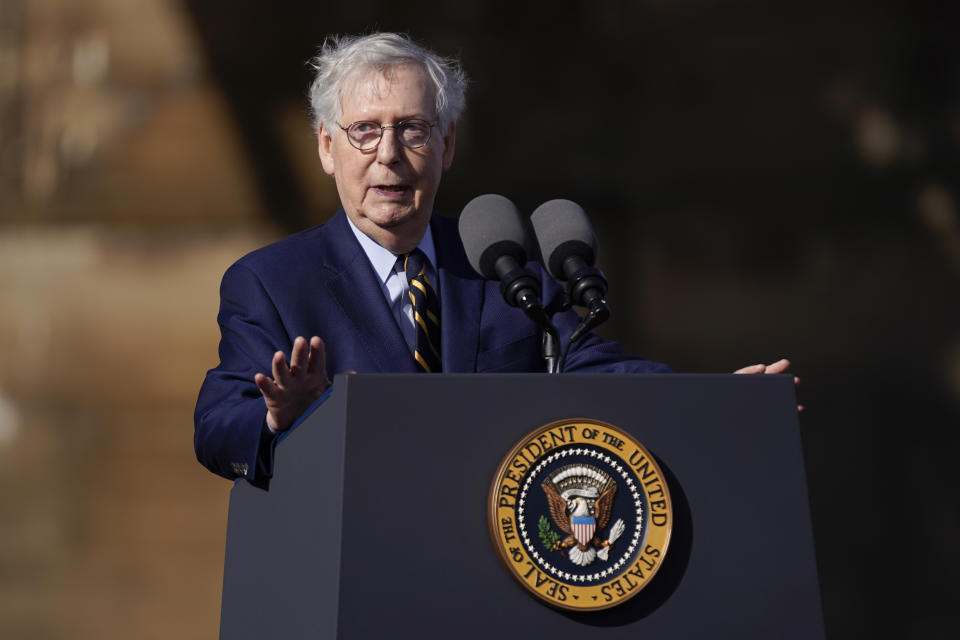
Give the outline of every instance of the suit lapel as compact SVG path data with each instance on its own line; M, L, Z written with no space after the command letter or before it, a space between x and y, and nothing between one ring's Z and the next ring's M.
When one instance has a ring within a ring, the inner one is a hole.
M440 283L441 313L441 354L444 373L475 372L484 289L484 281L475 273L467 260L458 234L456 220L434 214L431 224L437 258Z
M367 355L378 372L415 372L417 368L401 332L385 299L375 272L348 225L345 212L341 209L330 223L333 227L332 240L327 249L329 258L327 265L329 276L325 281L329 291L350 322L347 330L353 334L350 338L362 344Z

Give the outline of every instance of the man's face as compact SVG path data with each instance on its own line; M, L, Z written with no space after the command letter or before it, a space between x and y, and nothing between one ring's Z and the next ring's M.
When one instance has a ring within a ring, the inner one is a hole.
M428 144L416 150L401 146L394 129L385 129L376 150L361 151L351 146L346 133L338 128L328 132L321 124L318 130L319 153L325 172L334 176L341 202L352 222L364 233L395 254L414 249L426 231L442 172L450 166L453 158L455 129L452 123L445 133L434 127ZM432 122L436 120L434 90L419 65L404 65L382 72L372 71L347 80L341 95L341 125L347 126L356 121L370 121L385 125L393 125L402 120L417 118Z

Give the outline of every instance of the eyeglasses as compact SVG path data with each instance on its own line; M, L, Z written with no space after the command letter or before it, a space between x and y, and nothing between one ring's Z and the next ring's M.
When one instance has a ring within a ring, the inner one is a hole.
M367 151L375 149L379 144L385 129L393 129L401 145L410 149L418 149L428 144L431 136L432 127L436 126L438 121L432 123L421 119L409 119L398 122L394 125L384 125L371 121L357 121L345 127L337 123L340 128L345 132L351 145L360 151Z

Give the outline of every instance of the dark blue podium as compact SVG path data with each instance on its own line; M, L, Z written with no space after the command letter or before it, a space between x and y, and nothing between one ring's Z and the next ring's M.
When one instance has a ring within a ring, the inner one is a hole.
M678 375L402 375L338 375L332 395L276 448L274 478L267 492L240 481L231 492L220 633L224 640L279 638L367 639L380 637L555 638L822 638L824 633L792 376ZM581 418L606 421L633 435L655 456L669 483L674 512L673 535L662 568L642 592L614 609L581 613L558 610L541 603L512 580L493 548L487 522L487 493L499 463L515 443L532 430L552 421Z

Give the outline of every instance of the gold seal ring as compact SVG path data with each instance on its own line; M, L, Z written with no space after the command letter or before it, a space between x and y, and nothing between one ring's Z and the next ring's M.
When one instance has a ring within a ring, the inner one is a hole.
M639 593L658 572L666 556L673 525L673 510L666 479L651 453L628 433L608 423L587 419L556 421L536 429L519 441L502 461L492 482L488 500L488 522L495 549L511 576L542 601L559 608L578 611L602 610L618 605Z

